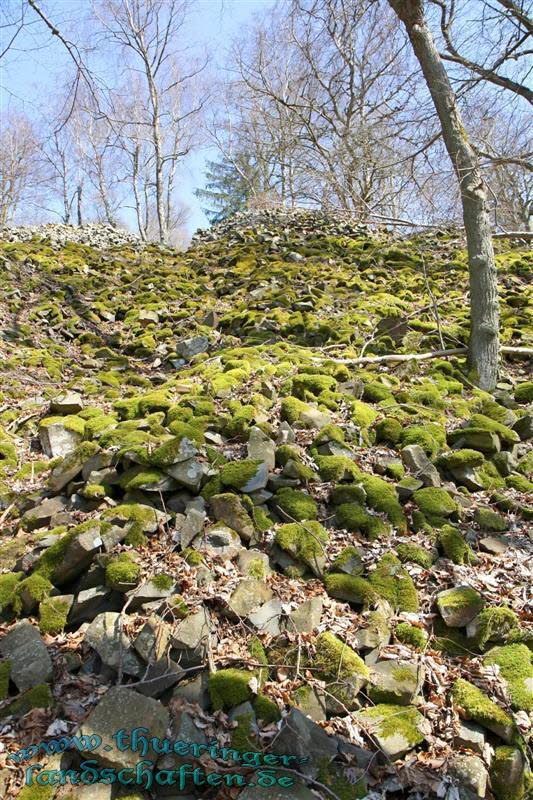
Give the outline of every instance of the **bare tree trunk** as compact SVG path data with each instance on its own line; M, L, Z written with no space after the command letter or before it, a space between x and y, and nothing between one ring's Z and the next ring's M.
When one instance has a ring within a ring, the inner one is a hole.
M82 186L83 185L79 184L76 189L77 203L77 222L78 226L82 226L83 222L82 221Z
M491 235L487 198L487 190L476 156L462 122L455 95L425 19L423 0L387 0L405 26L414 51L423 73L441 124L444 143L459 181L468 252L470 281L470 319L469 364L476 374L476 380L481 388L492 389L496 385L498 373L499 343L499 317L497 279Z

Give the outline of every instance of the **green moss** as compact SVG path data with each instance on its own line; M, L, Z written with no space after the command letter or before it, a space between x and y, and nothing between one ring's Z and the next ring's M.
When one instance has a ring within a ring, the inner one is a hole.
M368 428L374 423L378 416L378 413L368 405L363 402L356 400L352 400L350 403L351 419L354 424L361 428Z
M392 394L390 389L382 384L377 382L370 382L365 384L363 394L363 400L367 402L376 403L392 398Z
M460 469L464 467L478 467L485 461L483 454L475 450L469 449L461 449L443 454L437 459L437 465L445 469L450 470Z
M526 381L521 383L516 387L514 395L516 402L523 404L528 404L533 402L533 381Z
M257 473L259 467L261 466L262 462L258 460L244 460L239 462L232 462L222 465L220 472L220 480L222 485L237 489L244 487Z
M33 785L31 786L24 786L17 796L17 800L53 800L55 794L58 788L54 786L41 786ZM71 794L64 799L69 800L75 796Z
M366 498L366 493L362 486L346 485L341 485L334 488L331 494L331 502L335 505L350 504L355 503L360 506L364 505Z
M416 708L386 704L379 704L371 708L365 709L364 714L365 721L380 720L376 733L381 737L385 738L389 737L402 736L406 741L410 747L414 747L425 739L418 727L421 716Z
M11 672L11 662L8 660L0 660L0 701L2 701L7 697L9 689L9 684Z
M505 519L499 514L491 510L490 508L478 507L474 513L474 522L479 525L482 530L489 531L499 532L507 530L508 525Z
M40 603L39 612L39 628L42 634L55 635L62 632L67 622L67 619L71 604L66 600L58 598L50 597Z
M426 426L418 426L414 425L403 429L401 442L403 446L415 444L420 445L428 457L433 458L436 456L440 448L440 444L435 437Z
M286 421L292 424L298 421L303 413L309 409L308 405L297 398L292 396L282 398L280 413L282 421Z
M361 577L340 573L331 573L326 576L324 581L326 589L329 595L337 599L357 605L369 605L374 604L378 601L380 594L370 582Z
M510 608L504 607L490 607L482 610L475 619L476 627L476 633L473 639L475 646L482 650L489 641L494 638L499 639L506 636L514 630L518 629L519 621L517 615Z
M401 561L391 554L387 554L380 559L375 570L370 574L369 579L372 586L380 596L387 600L396 611L417 612L419 608L417 590L410 576L401 565Z
M497 434L501 441L507 444L511 444L521 441L517 433L508 427L488 417L481 414L474 414L468 422L467 428L473 428L483 430Z
M498 665L501 677L507 682L512 705L516 710L533 711L533 677L532 654L528 647L523 644L510 644L494 648L484 656L484 665Z
M513 718L497 705L483 692L473 684L463 679L457 679L452 688L452 698L454 705L460 708L466 719L471 720L497 733L504 732L512 733L515 729Z
M292 380L292 390L295 397L304 400L309 397L317 396L324 391L333 389L336 385L336 379L330 376L317 374L313 375L305 374L296 374Z
M398 556L402 562L412 562L418 564L426 569L430 568L434 560L431 554L426 548L411 542L405 542L397 545L396 550Z
M16 449L14 445L10 442L6 440L0 440L0 467L17 467L17 460Z
M402 425L398 419L394 417L385 417L377 423L375 427L376 435L376 441L379 442L394 446L400 442L402 435Z
M418 650L423 650L426 646L428 640L428 636L426 632L420 628L405 622L401 622L396 627L394 632L396 637L401 643L412 647Z
M427 487L417 490L413 495L413 499L420 510L431 523L432 518L448 517L457 513L457 504L445 489L433 487Z
M229 710L242 703L253 699L253 695L248 683L254 677L254 673L242 670L230 668L219 670L209 675L209 691L212 705L214 710Z
M356 564L360 565L360 572L362 573L364 569L361 560L361 551L357 548L353 546L345 547L334 560L331 565L331 572L342 572L344 567L350 564L351 565ZM352 570L350 574L355 574ZM359 571L359 565L356 570Z
M277 704L260 692L257 696L253 703L253 706L257 719L262 721L266 725L279 721L281 718L281 714Z
M12 606L15 596L14 592L17 585L24 575L23 571L16 573L11 573L0 575L0 613Z
M476 558L474 553L465 540L460 530L452 525L445 524L439 531L437 539L439 545L447 558L457 564L474 563Z
M199 566L204 563L202 557L198 551L192 548L187 548L182 551L181 555L190 566Z
M153 466L160 467L164 467L172 465L178 460L184 460L180 456L184 449L187 455L190 451L186 447L186 440L183 444L183 440L189 439L184 435L179 435L165 442L153 451L150 457L150 462Z
M495 748L494 755L490 771L491 788L496 800L526 800L527 794L527 787L526 783L528 776L525 768L516 768L517 764L524 765L524 759L520 749L510 746L500 746Z
M381 519L370 514L363 508L355 503L345 503L337 507L336 514L337 522L339 526L349 531L358 531L364 534L368 539L372 541L389 532L388 528Z
M70 432L76 433L82 437L84 436L86 423L79 415L67 415L65 416L54 416L45 418L41 420L39 427L44 428L58 424L60 425Z
M344 456L326 455L317 455L315 459L320 475L323 481L334 482L353 479L357 476L359 471L350 458Z
M173 578L169 575L165 573L161 573L152 577L150 580L157 589L163 591L169 591L174 584Z
M145 467L140 465L132 467L124 472L120 481L120 486L124 489L131 492L140 489L155 486L168 477L164 473L154 468Z
M134 562L129 553L122 553L108 561L106 568L106 585L113 589L120 591L125 591L137 585L139 581L141 570L138 564Z
M329 442L335 442L339 444L343 444L345 440L345 435L343 430L338 426L333 424L329 424L320 430L313 441L313 445L316 447Z
M298 521L312 520L316 519L318 512L317 504L313 498L305 492L289 488L282 488L275 493L275 502L276 506L280 511L282 517L284 515L290 519Z
M276 532L275 543L283 550L287 552L295 559L301 561L317 573L321 571L324 554L324 547L328 540L328 534L321 524L313 520L309 520L303 525L295 523L282 525Z
M376 511L386 514L391 524L400 533L407 533L407 521L402 508L399 502L397 493L394 487L382 479L375 476L363 475L361 481L367 497L367 504Z
M29 612L41 601L48 597L53 588L52 583L42 575L36 572L16 584L14 591L12 603L15 613L20 614L24 608Z
M319 760L319 771L317 777L318 781L328 788L332 794L327 796L332 796L340 800L356 800L367 797L368 792L364 778L352 782L342 775L340 770L334 767L327 758Z
M31 710L35 708L45 708L52 705L53 700L49 685L44 683L31 688L20 695L12 702L0 712L0 718L8 716L22 716L26 714Z
M328 682L348 680L356 675L365 680L369 678L370 673L368 667L356 652L330 632L325 632L318 635L315 640L315 654L312 660L313 666L317 668L322 678Z
M519 492L526 494L533 492L533 483L523 476L521 475L511 475L506 478L505 483L507 487L514 489Z
M240 714L233 719L238 724L231 732L230 744L232 748L240 752L254 752L257 748L257 741L252 733L252 726L254 722L254 713Z

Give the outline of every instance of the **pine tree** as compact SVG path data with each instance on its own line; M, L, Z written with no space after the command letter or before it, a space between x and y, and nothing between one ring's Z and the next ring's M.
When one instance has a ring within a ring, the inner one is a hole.
M215 224L228 218L237 212L245 208L248 200L255 192L259 177L257 168L253 164L251 156L245 155L234 160L224 157L219 161L207 161L206 182L204 189L197 189L194 193L199 199L210 202L211 208L202 208L211 224Z

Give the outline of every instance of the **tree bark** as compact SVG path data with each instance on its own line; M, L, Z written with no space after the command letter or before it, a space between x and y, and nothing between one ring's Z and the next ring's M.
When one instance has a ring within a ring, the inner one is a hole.
M495 387L498 375L499 345L499 313L497 279L491 234L487 198L487 189L476 156L462 122L455 95L425 19L423 0L387 0L404 25L423 73L441 124L443 139L459 182L468 252L470 284L470 334L468 358L470 367L475 371L475 380L482 389L491 389Z

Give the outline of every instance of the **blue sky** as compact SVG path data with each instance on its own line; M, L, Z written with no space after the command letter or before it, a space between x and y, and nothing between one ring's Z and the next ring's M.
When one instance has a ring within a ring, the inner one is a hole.
M0 72L0 114L8 110L23 110L31 116L46 114L43 98L49 96L55 86L59 86L66 70L70 67L69 57L62 45L51 36L32 11L28 11L27 19L32 23L16 41L16 45L3 60ZM251 18L253 13L271 5L273 0L195 0L190 30L191 41L208 49L215 62L215 68L220 68L224 61L226 50L230 41ZM188 226L191 232L198 227L205 227L208 223L193 192L195 188L203 185L203 174L206 160L214 155L213 151L205 150L192 155L183 172L180 196L191 209L192 214ZM82 39L83 27L90 12L88 0L43 0L42 5L51 20L75 42L77 31Z

